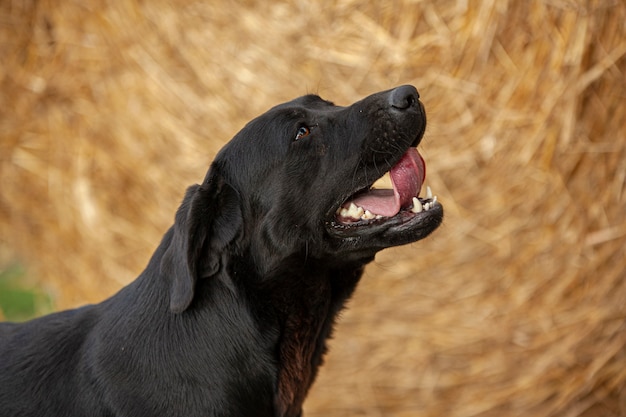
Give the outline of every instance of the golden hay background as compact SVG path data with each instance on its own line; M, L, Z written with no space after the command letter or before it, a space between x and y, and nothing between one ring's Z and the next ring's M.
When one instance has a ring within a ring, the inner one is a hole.
M5 265L13 258L27 263L38 284L51 291L59 309L104 299L139 274L172 219L186 186L201 180L214 154L245 122L275 104L312 91L343 105L374 92L407 82L418 86L429 115L429 126L421 150L428 163L428 181L447 209L445 224L432 238L406 247L384 251L367 270L359 290L339 324L328 360L307 402L306 416L622 416L626 414L626 11L624 1L396 1L363 3L351 0L275 2L180 1L120 2L62 0L0 2L0 257Z

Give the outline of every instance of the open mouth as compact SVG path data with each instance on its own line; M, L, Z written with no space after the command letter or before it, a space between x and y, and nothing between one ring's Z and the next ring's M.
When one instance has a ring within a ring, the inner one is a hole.
M373 189L371 184L365 189L360 190L349 198L336 210L334 227L355 227L367 225L373 223L385 222L391 219L401 218L402 222L408 221L412 218L430 210L437 205L437 197L432 195L430 188L426 187L425 196L420 196L426 173L426 166L424 160L415 148L411 147L389 171L392 189Z

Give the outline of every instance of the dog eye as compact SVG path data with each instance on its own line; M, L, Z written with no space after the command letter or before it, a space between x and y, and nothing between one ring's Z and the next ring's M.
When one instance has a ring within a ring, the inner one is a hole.
M303 126L299 128L295 138L295 140L298 140L304 137L309 136L310 132L310 128L306 127L307 126Z

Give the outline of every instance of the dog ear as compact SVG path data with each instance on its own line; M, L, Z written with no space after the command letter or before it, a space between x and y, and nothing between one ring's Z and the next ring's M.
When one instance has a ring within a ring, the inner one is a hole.
M162 259L162 270L170 276L170 310L176 314L185 311L194 299L197 279L212 277L220 271L224 249L238 236L243 224L239 196L236 190L227 183L213 165L202 184L189 187L183 202L177 212L171 242Z

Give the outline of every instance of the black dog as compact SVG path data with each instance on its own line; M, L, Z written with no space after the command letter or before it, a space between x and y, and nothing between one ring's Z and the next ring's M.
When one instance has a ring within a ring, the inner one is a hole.
M416 149L425 129L425 113L415 87L404 86L370 96L348 107L339 107L312 94L275 107L249 123L218 154L201 185L190 186L176 216L174 226L167 232L144 272L132 283L101 304L53 314L22 324L0 324L0 414L4 417L86 416L103 417L230 417L301 416L303 402L321 363L336 315L353 292L365 266L383 248L410 243L426 237L442 223L443 209L429 193L418 199L425 174L425 164ZM373 190L371 184L389 170L394 190Z

